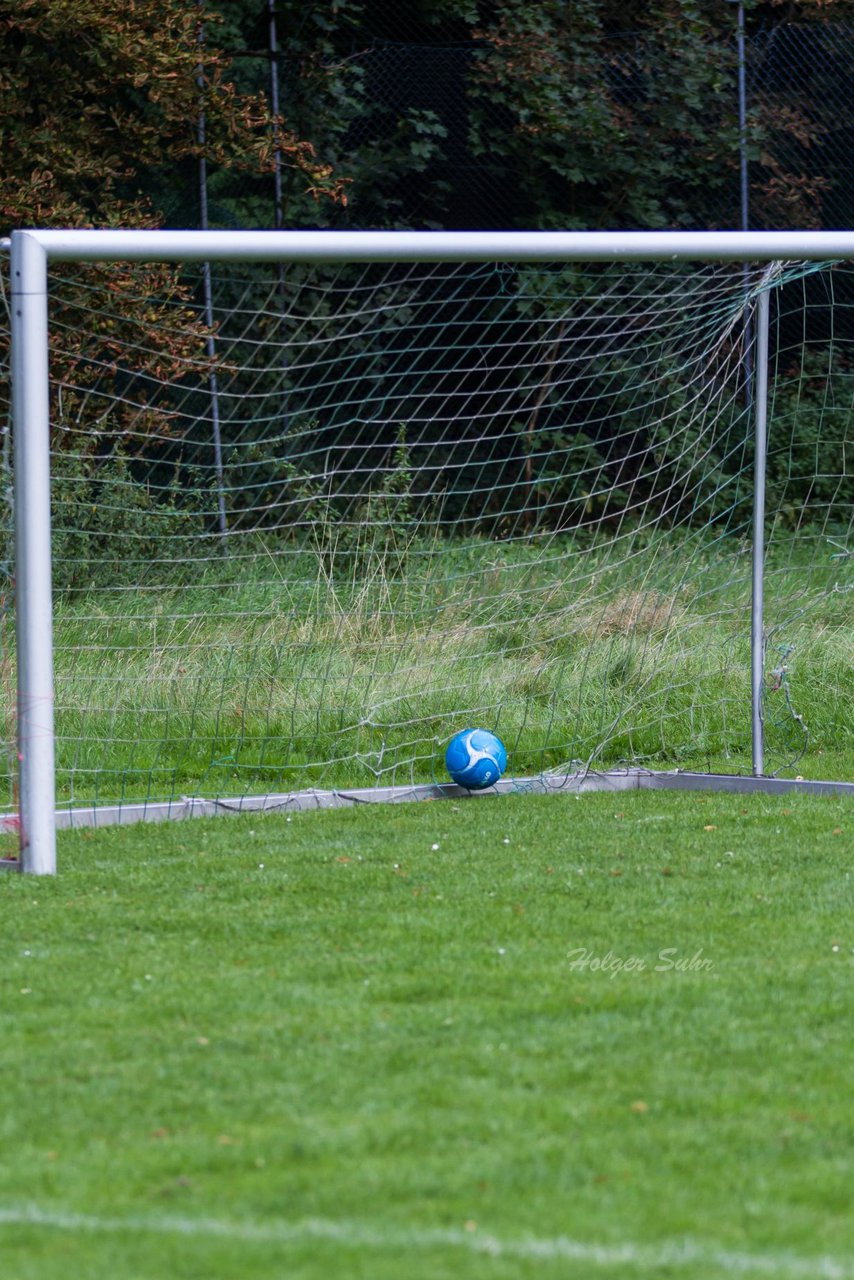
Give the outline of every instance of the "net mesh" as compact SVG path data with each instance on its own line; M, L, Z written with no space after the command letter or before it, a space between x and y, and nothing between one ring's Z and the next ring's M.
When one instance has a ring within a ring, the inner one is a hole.
M822 776L822 755L851 742L851 536L852 272L847 269L625 264L214 267L214 328L203 324L201 279L163 267L65 267L51 278L57 784L61 803L100 804L446 780L441 758L449 736L468 725L491 728L506 742L514 777L627 764L749 770L752 415L745 324L760 289L773 291L765 709L769 768ZM7 627L4 667L8 684L15 657Z

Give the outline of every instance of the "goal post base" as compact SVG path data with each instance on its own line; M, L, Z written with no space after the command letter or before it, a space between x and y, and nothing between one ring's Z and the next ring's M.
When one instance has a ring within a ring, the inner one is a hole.
M854 797L854 782L795 779L628 768L603 771L584 770L526 778L506 778L484 791L471 791L450 782L363 788L315 789L252 796L212 798L189 796L163 802L59 808L55 815L57 829L92 828L148 822L179 821L193 818L345 808L364 804L466 799L512 794L573 794L645 790L705 791L771 795L802 794ZM17 814L0 817L0 830L10 832L17 829ZM20 865L17 859L0 859L0 869L18 869Z

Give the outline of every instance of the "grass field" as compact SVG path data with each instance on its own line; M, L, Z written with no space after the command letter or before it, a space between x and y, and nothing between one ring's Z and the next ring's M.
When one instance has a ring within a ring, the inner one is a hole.
M234 795L317 786L363 786L444 780L442 753L449 736L468 723L494 728L506 742L514 775L528 776L581 761L600 766L626 762L732 771L750 767L750 555L744 541L669 533L646 545L631 536L596 549L557 538L537 544L429 544L411 550L405 566L389 566L389 550L331 565L314 553L286 548L273 555L251 543L245 558L210 559L179 586L163 581L164 566L151 566L103 588L82 590L60 598L55 619L59 798L79 803L167 799L187 794ZM849 567L831 556L835 545L820 537L776 550L767 567L768 689L765 708L768 767L808 777L854 777L834 768L854 754L854 644Z
M0 994L0 1271L11 1280L120 1277L458 1278L579 1277L721 1280L728 1276L847 1280L854 1275L854 1219L851 1214L854 810L847 799L631 794L490 799L62 834L57 880L0 877L4 962Z

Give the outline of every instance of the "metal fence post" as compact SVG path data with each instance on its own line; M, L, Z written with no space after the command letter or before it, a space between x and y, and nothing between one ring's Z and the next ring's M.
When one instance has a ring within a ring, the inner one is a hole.
M746 70L745 29L744 4L739 2L737 18L738 93L740 181L740 226L743 231L749 230L749 191L747 145Z
M740 180L740 230L749 231L749 176L747 150L747 90L744 0L739 0L737 11L737 30L736 34L738 71L739 168ZM753 332L751 307L747 307L745 313L744 336L745 401L747 409L751 408L753 400ZM749 267L746 263L743 268L745 287L745 298L749 297Z
M219 388L216 367L216 348L214 332L211 269L209 260L202 263L205 322L208 331L206 338L206 352L210 365L208 379L211 405L212 425L212 437L217 497L217 520L222 549L226 551L227 519L221 429ZM200 225L200 229L206 232L209 228L206 147L206 119L204 102L205 88L204 68L200 53L197 81L200 97L199 114L197 124ZM202 51L204 44L204 28L201 22L204 0L199 0L200 23L198 33L197 42Z

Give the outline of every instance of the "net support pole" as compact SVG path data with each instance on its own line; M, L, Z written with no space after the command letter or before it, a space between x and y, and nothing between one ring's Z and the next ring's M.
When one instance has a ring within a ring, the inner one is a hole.
M17 720L21 869L32 874L50 875L56 872L50 503L50 466L47 297L47 254L37 239L23 231L12 235L11 256L12 347L15 529L16 533L16 626L18 677Z
M764 730L762 705L765 647L764 624L764 551L765 529L765 487L766 483L770 289L764 288L758 298L756 321L756 349L754 399L754 492L753 515L751 651L752 774L760 778L764 772Z
M268 26L270 65L270 99L273 118L274 172L274 225L276 230L282 230L284 225L284 209L281 152L279 52L277 25L277 0L268 0ZM281 423L283 437L288 435L289 408L287 383L288 371L287 344L281 343L282 365ZM285 310L285 275L283 262L276 263L276 289L280 319L283 326Z

